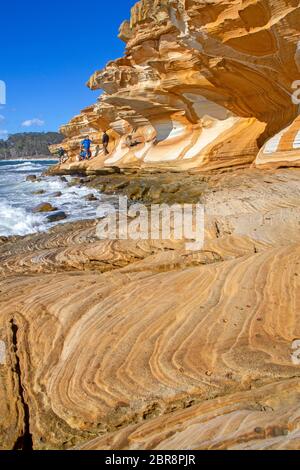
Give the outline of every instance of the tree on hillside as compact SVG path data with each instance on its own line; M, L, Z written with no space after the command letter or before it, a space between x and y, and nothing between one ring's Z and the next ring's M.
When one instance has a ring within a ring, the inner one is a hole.
M58 144L62 142L64 138L61 134L54 132L49 132L45 133L21 133L12 135L5 141L0 139L0 160L24 158L50 157L51 155L48 146L54 144Z

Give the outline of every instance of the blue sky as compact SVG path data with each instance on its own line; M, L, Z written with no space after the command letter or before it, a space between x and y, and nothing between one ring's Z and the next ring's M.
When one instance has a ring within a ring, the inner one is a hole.
M123 55L125 44L117 38L119 26L124 19L129 19L131 8L137 0L112 0L106 3L102 0L76 1L67 0L43 2L35 0L29 0L22 2L18 0L1 1L0 12L0 79L6 83L7 91L6 106L0 105L0 140L6 133L48 131L55 131L83 108L95 102L100 91L93 92L86 88L85 83L93 72L104 67L107 62Z

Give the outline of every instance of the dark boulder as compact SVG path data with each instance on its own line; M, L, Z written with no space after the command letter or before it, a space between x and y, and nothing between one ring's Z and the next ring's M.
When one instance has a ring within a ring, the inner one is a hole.
M26 181L31 182L37 182L38 180L36 175L29 175L26 177Z
M90 194L85 197L86 200L91 202L99 200L98 199L94 194Z
M48 216L47 215L47 220L50 224L51 223L66 219L67 217L66 213L62 211L58 211L58 212L52 214Z
M39 190L32 193L34 195L41 195L45 194L46 191L44 190Z
M35 213L37 213L52 212L57 211L57 208L55 208L49 203L42 203L33 209L34 214Z

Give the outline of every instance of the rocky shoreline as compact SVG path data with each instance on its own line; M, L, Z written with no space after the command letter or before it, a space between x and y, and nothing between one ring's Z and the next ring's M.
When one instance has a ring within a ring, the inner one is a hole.
M114 236L113 225L106 240L98 236L101 219L62 224L36 235L0 239L0 449L61 449L180 450L209 449L300 449L300 294L300 177L299 106L293 94L300 72L299 38L300 8L295 0L230 1L168 0L155 1L141 0L132 7L130 20L121 24L119 37L127 44L124 57L110 62L88 80L89 89L104 91L95 104L83 110L60 130L66 139L50 148L54 155L62 145L69 160L48 170L47 175L72 175L74 184L86 185L112 197L124 194L133 203L178 205L202 203L205 207L204 245L194 250L187 248L188 236L165 238L161 226L157 236L138 239ZM120 234L127 233L128 223L138 225L139 217L120 211L117 224ZM82 139L89 137L91 160L80 162ZM104 129L110 138L107 149L102 139Z
M80 166L75 166L73 169L58 165L50 167L45 173L46 176L72 176L73 184L81 184L95 189L108 195L123 195L128 197L132 201L140 201L146 203L160 204L161 203L197 204L201 199L202 194L210 188L214 189L223 175L227 175L242 174L254 175L263 180L264 175L258 170L247 168L230 168L208 172L194 171L189 171L183 172L163 170L159 171L152 169L142 171L130 168L122 169L118 167L111 167L101 168L92 171ZM274 173L274 170L269 170L270 175Z
M0 362L0 410L2 418L0 426L0 446L5 449L24 448L30 442L33 449L141 449L184 449L188 440L189 449L244 448L298 448L300 441L298 426L299 367L291 360L293 340L300 338L299 321L300 238L299 231L300 171L295 168L262 172L250 169L207 176L199 191L206 208L205 247L197 252L187 252L183 240L99 240L96 234L96 221L85 221L57 226L46 233L0 240L0 309L0 340L6 348ZM183 189L188 191L184 175L176 175L177 181L169 181L170 175L152 175L151 188L161 185L165 191L150 201L180 201ZM101 182L112 191L117 191L115 178L125 176L113 175L108 182L106 176L97 176L86 183L100 188ZM167 193L168 185L177 185L178 200L173 187ZM128 194L129 182L120 192ZM191 186L191 198L197 183Z

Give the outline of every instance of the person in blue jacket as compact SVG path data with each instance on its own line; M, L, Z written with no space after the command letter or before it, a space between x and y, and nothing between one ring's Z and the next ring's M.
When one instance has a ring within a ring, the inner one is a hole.
M80 155L81 159L90 159L91 157L91 151L90 149L92 142L89 137L90 136L86 136L86 137L81 143L81 151Z

